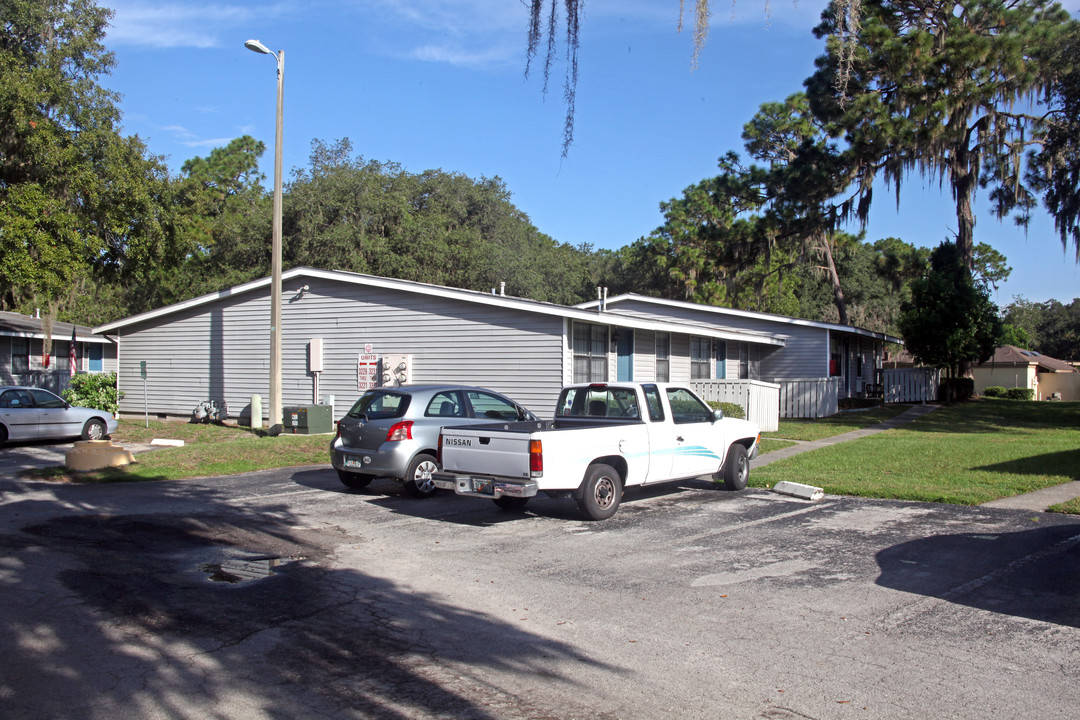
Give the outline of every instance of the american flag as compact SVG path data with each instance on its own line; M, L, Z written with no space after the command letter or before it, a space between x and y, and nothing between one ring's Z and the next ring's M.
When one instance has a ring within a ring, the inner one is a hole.
M71 374L74 375L77 371L76 340L76 334L75 327L73 324L71 340L69 347L69 366Z

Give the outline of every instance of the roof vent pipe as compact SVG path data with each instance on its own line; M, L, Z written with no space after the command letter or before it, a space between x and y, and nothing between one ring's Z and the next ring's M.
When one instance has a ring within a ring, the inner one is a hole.
M608 294L608 287L603 287L602 310L606 311L606 306Z
M505 297L505 287L506 283L503 281L501 281L499 287L499 294L501 297Z

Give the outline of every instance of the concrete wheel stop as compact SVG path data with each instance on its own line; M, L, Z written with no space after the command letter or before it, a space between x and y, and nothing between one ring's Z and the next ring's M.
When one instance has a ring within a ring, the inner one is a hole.
M821 501L824 497L823 488L787 481L781 481L774 486L773 492L812 501Z
M107 467L117 467L133 463L133 457L130 451L114 444L109 440L92 440L90 441L75 441L73 449L66 452L65 459L65 465L69 470L78 471L87 471L101 469Z

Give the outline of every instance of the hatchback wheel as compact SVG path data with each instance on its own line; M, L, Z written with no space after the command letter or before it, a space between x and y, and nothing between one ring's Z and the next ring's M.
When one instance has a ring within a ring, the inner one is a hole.
M404 486L407 493L414 497L425 498L434 495L437 490L431 474L440 469L435 457L428 454L419 454L409 464L404 481Z

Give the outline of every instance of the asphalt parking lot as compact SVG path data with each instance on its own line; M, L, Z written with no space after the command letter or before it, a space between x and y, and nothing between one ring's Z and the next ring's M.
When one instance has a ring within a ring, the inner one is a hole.
M539 497L523 515L501 512L492 503L445 495L422 501L406 497L391 481L378 481L363 491L346 490L327 467L314 467L181 482L94 486L0 481L0 700L5 718L661 718L1074 718L1080 695L1080 518L1016 510L828 497L817 504L756 490L730 494L701 481L630 493L616 518L600 524L581 521L572 503Z

